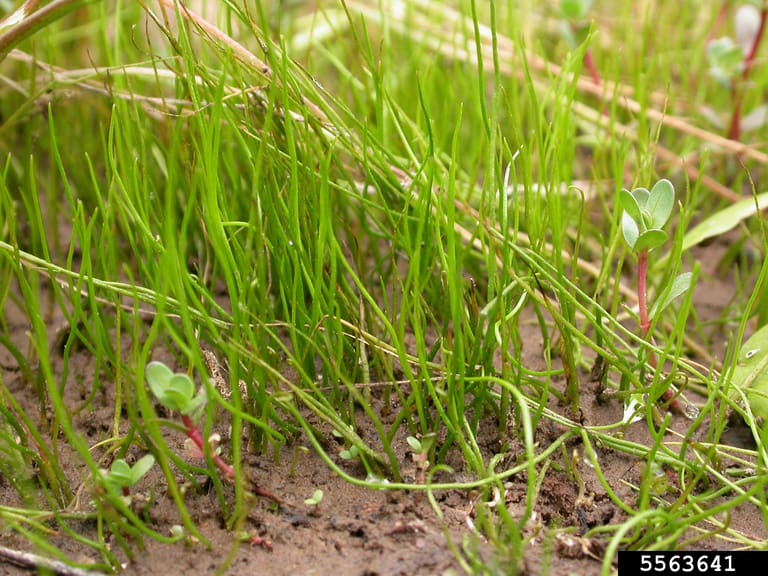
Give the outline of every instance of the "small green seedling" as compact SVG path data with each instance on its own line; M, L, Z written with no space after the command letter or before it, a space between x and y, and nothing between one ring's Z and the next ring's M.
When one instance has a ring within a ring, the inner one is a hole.
M204 388L195 394L195 384L188 375L183 373L175 373L163 363L154 361L148 364L145 369L146 380L153 394L163 406L172 411L179 413L188 438L201 455L205 454L207 449L214 463L228 481L235 478L234 469L223 460L216 451L211 450L211 442L205 442L201 433L195 422L201 415L206 402L206 398Z
M663 229L669 220L675 203L675 192L673 184L668 179L661 179L649 190L645 188L637 188L631 191L624 189L620 191L619 202L622 211L622 235L629 248L638 258L638 272L637 289L639 322L643 338L648 341L652 341L651 332L652 318L659 314L677 298L689 290L693 277L691 273L683 273L676 278L670 286L661 289L662 298L656 301L651 308L648 304L648 264L649 254L667 241L668 235ZM664 393L664 399L669 402L671 410L683 414L688 413L687 403L680 400L675 389L672 387ZM635 412L633 404L637 400L630 400L626 410L627 414ZM656 358L652 353L649 359L651 366L656 367Z
M738 397L742 393L748 403L753 416L768 423L768 324L753 334L741 347L733 372L731 380L734 386L732 397Z
M130 491L152 467L155 463L155 459L151 454L147 454L136 462L132 468L124 459L118 459L113 462L109 470L104 469L100 469L102 485L113 494L125 497L130 497Z
M759 10L754 5L746 4L739 7L735 13L734 22L735 40L728 37L722 37L710 41L707 47L707 57L709 64L709 73L719 84L728 89L732 97L732 110L728 133L728 137L733 140L738 140L744 132L762 127L768 120L768 112L765 106L760 106L742 118L742 102L749 78L764 31L768 9L763 3ZM713 113L714 123L720 124L719 120Z
M206 403L205 392L203 388L195 395L195 384L188 375L183 373L175 373L163 363L155 361L149 363L145 370L146 379L151 390L160 403L168 409L196 419L199 415Z
M359 459L359 451L356 445L352 445L347 449L340 451L339 455L342 459L350 461Z
M352 444L348 447L339 452L339 456L343 459L349 461L354 461L361 458L360 452L357 446ZM337 430L333 430L332 435L339 440L343 440L348 442L347 438L342 431ZM354 433L354 427L349 424L349 431Z
M637 287L640 327L644 338L648 337L653 316L664 310L674 299L683 294L690 288L692 276L691 272L682 274L675 279L665 298L649 309L647 296L648 255L667 241L668 235L663 229L670 218L675 201L675 191L671 181L661 178L650 191L645 188L637 188L631 191L624 189L620 192L620 205L623 210L622 219L622 234L627 245L638 258L638 283Z
M313 492L312 496L304 500L304 504L308 506L314 507L318 507L322 501L324 494L322 490L318 489Z
M428 434L420 439L411 436L407 436L406 440L412 451L412 459L416 466L417 472L416 482L423 485L426 481L426 473L430 464L428 457L433 445L435 441L435 434Z

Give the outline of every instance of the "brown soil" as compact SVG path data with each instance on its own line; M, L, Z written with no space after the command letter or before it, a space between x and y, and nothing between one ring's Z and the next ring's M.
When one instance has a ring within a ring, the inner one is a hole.
M125 574L212 574L228 564L227 574L435 575L464 572L451 548L472 549L492 573L513 573L516 568L527 574L598 574L606 542L580 537L586 530L601 525L621 523L627 516L611 501L590 467L580 461L575 463L586 485L582 495L571 475L553 465L545 472L525 535L529 540L524 558L510 557L488 545L474 529L476 494L466 491L452 491L435 494L444 519L440 522L424 494L371 490L353 486L333 474L302 438L275 454L253 456L243 463L248 478L261 488L284 501L280 506L268 498L258 497L240 529L261 539L261 543L239 543L233 531L225 529L214 490L199 477L200 485L185 494L186 505L209 545L161 545L147 539L132 559L125 558ZM71 355L69 382L64 393L77 429L91 446L108 434L114 417L114 392L109 385L91 401L87 410L81 410L90 392L96 360L85 349ZM733 280L715 275L714 267L725 247L718 242L695 255L709 267L696 289L698 314L717 317L734 290ZM622 499L631 503L644 463L607 450L598 455L608 482ZM165 534L180 518L170 496L163 489L164 479L155 468L137 490L153 501L147 512L151 527ZM0 346L0 363L3 383L30 415L38 414L36 397L9 351ZM79 492L71 510L89 511L90 486L76 453L60 455L73 489ZM582 402L584 423L594 424L614 422L622 416L618 402L598 404L591 393ZM527 486L523 473L507 481L502 503L515 519L524 515ZM30 320L10 302L3 312L10 339L25 351ZM741 506L731 518L731 525L760 540L767 536L759 512L749 506ZM79 546L63 533L53 532L49 541L76 561L97 561L92 550ZM62 370L62 360L55 347L59 331L66 328L62 312L55 310L47 320L55 368ZM564 433L556 424L544 422L535 433L538 446L546 446ZM495 423L490 422L478 440L490 458L498 447ZM0 544L10 549L33 551L28 543L8 530L0 536ZM0 501L7 506L21 505L16 493L5 479L0 478ZM542 352L535 335L525 343L528 365L535 365ZM648 443L647 427L641 422L628 428L627 439ZM403 437L401 457L406 478L413 478L416 472ZM73 526L87 538L98 538L94 523L84 522ZM303 502L319 487L325 496L315 511ZM522 458L522 446L513 442L506 460L499 467ZM0 574L14 574L26 571L0 560ZM690 421L676 415L672 428L684 432ZM171 447L183 454L183 438L168 436ZM722 541L703 541L697 546L723 548ZM346 471L363 478L364 472L347 463ZM366 430L361 419L361 436L374 437L375 430ZM580 450L576 441L567 444L568 452ZM462 470L459 458L452 458L454 470ZM170 355L161 358L176 369ZM559 528L572 527L566 537Z

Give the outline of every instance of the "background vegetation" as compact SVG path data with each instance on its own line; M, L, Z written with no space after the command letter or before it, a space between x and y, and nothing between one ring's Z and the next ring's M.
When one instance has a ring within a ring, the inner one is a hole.
M711 40L728 35L739 39L732 2L597 2L583 14L566 12L557 3L452 1L240 2L106 2L62 1L0 5L7 18L0 23L0 230L1 372L0 469L18 501L0 509L3 525L61 557L44 539L50 522L99 554L105 568L120 563L102 537L110 532L127 552L140 537L169 541L198 532L186 511L180 480L207 468L229 527L236 526L254 490L245 480L244 454L278 457L300 437L309 440L325 463L348 481L377 489L426 491L440 516L434 493L447 488L480 491L475 522L504 566L527 548L523 530L536 507L539 479L551 465L579 479L577 462L586 462L627 521L594 528L587 536L605 542L605 572L620 548L668 548L710 537L723 544L762 549L766 541L730 527L729 515L746 502L766 524L766 455L758 423L729 378L742 341L768 318L765 282L767 241L762 225L765 127L759 109L768 77L762 53L739 49L741 66L711 56ZM623 240L619 190L651 186L662 177L673 182L677 195L666 242L650 254L649 297L660 302L680 272L689 270L695 286L653 317L648 337L638 328L636 258ZM211 458L194 467L167 443L180 427L174 413L161 411L145 381L145 368L152 359L161 359L205 389L208 400L197 422L206 438L221 421L232 427L220 455L232 465L232 483ZM170 537L155 530L119 490L101 486L108 464L136 449L150 453L179 510L180 531ZM721 235L728 241L718 265L729 273L733 296L701 311L694 295L713 270L693 247ZM631 499L622 497L600 468L603 453L627 455L645 467ZM106 391L115 396L109 426L96 438L87 438L73 425ZM494 493L521 474L529 485L522 517L492 504ZM746 421L756 442L741 449L720 442L732 410ZM581 420L597 399L622 406L618 418ZM407 449L424 452L421 478L404 478ZM624 440L625 429L636 418L651 432L648 444ZM92 371L84 381L69 360L85 349L92 359ZM85 517L98 521L100 538L86 538L73 526ZM541 445L535 432L544 422L557 425L557 441ZM361 466L356 474L341 464L329 441ZM468 547L457 553L468 571L480 570ZM33 391L36 403L20 399L18 382ZM91 507L72 511L84 489ZM684 419L686 432L670 431L673 419ZM208 381L218 362L224 380Z

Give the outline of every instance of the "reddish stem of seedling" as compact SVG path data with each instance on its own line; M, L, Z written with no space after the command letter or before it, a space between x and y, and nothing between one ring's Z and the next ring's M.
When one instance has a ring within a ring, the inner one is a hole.
M648 259L648 250L642 250L638 255L638 301L640 325L642 336L645 340L651 341L650 335L651 319L649 318L647 302L647 281ZM649 357L649 362L652 367L656 368L657 364L655 354L651 353Z
M204 455L205 453L205 442L201 432L189 416L182 414L181 417L185 430L187 436ZM221 457L212 452L211 457L214 463L228 481L233 481L235 477L235 473L234 468L225 462ZM280 498L266 490L257 486L253 488L253 493L259 496L265 497L275 502L280 505L284 505L284 501Z
M741 76L738 80L732 80L732 89L734 93L734 104L728 134L728 138L732 140L739 140L741 133L741 114L744 92L744 88L754 63L759 46L763 37L768 17L768 8L763 8L760 12L760 24L752 46L744 61L744 67Z
M638 256L638 301L640 322L640 326L643 338L647 338L650 328L650 320L648 316L647 299L647 278L648 254L648 250L642 250Z
M182 414L181 416L185 429L187 437L195 444L200 451L204 454L206 449L203 437L200 431L189 416ZM235 476L234 468L227 464L221 457L214 453L211 456L214 463L227 480L233 480Z
M596 66L591 50L587 49L584 54L584 63L589 73L594 84L599 85L601 84L601 78Z
M587 48L584 53L583 62L592 81L595 85L601 85L601 77L600 75L593 57L591 49ZM572 23L570 25L572 33L576 36L577 35L578 27L576 24ZM607 115L605 109L602 110L603 115Z

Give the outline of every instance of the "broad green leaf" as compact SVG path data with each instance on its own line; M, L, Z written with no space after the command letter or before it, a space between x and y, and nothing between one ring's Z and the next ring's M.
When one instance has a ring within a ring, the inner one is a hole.
M111 480L121 486L132 486L132 474L131 469L125 460L119 459L114 461L110 469L109 475Z
M139 480L151 469L155 462L155 457L151 454L147 454L135 463L132 469L132 475L134 484Z
M732 383L740 388L744 393L754 416L768 420L768 324L753 334L741 347L732 376Z
M145 378L154 396L160 400L164 391L167 387L169 382L173 376L173 371L161 362L153 361L148 364L145 369Z
M646 188L641 187L634 189L631 193L634 197L641 211L647 207L648 201L650 197L650 192Z
M759 195L755 198L747 198L732 205L712 215L693 228L684 236L682 247L683 251L705 240L724 233L736 227L741 221L755 215L756 211L768 208L768 192Z
M207 401L207 396L204 389L201 388L197 395L187 403L187 407L180 411L186 415L191 416L193 419L197 419L198 413L204 406Z
M639 231L638 226L634 219L625 211L622 215L622 233L625 241L630 248L633 252L639 236Z
M646 208L651 216L651 223L650 227L661 229L668 221L673 209L675 200L675 192L674 187L670 181L666 179L661 179L652 187Z
M189 402L189 398L175 389L167 389L159 400L163 406L170 410L177 412L184 413L188 406Z
M637 222L641 219L641 215L640 208L634 195L626 189L622 189L619 193L619 202L621 207L631 218Z
M182 373L178 373L173 375L168 384L167 390L172 390L188 400L191 400L195 392L194 385L190 377Z
M422 447L421 442L416 438L409 435L406 439L407 443L414 452L419 453L422 451Z
M637 240L634 250L638 252L645 250L650 251L662 245L666 242L668 236L665 231L657 229L651 229L642 233Z
M664 296L663 300L657 300L651 309L649 316L654 317L665 309L677 298L682 295L690 289L693 277L692 272L687 272L680 275L674 280L668 293Z

